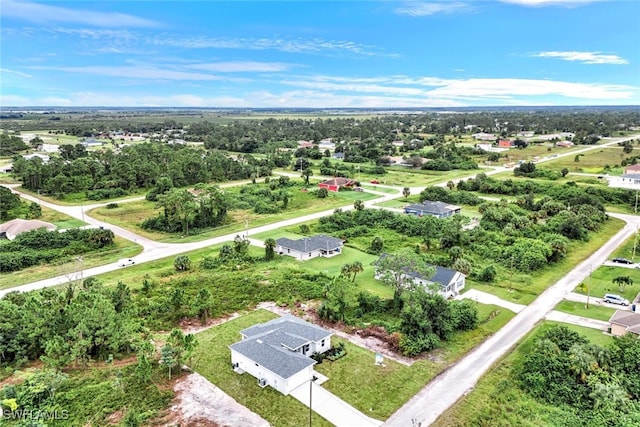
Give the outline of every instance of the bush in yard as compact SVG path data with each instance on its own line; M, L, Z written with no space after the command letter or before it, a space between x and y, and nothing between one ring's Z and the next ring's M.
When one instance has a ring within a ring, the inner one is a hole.
M191 265L191 261L189 257L185 255L178 255L174 261L174 267L176 271L187 271L190 269Z
M328 197L328 191L327 189L323 187L324 188L319 188L316 193L317 197L320 198L324 198Z

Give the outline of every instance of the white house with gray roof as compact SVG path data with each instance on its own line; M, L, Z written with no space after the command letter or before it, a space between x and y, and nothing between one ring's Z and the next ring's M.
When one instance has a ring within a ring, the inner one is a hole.
M343 245L343 240L330 236L321 234L310 237L294 240L286 238L280 238L276 240L276 252L282 255L291 256L299 260L305 260L317 257L332 257L341 253Z
M405 206L404 213L411 214L418 216L423 216L427 215L434 216L438 218L446 218L458 214L462 211L460 206L453 205L439 201L430 201L426 200L419 204L413 204Z
M435 269L435 274L430 277L425 277L418 273L407 269L403 276L409 279L415 284L424 286L428 289L433 288L428 285L440 284L439 293L445 298L451 298L458 294L464 289L466 282L466 276L461 272L443 267L430 265ZM379 280L381 279L384 273L376 268L374 277ZM381 258L385 257L387 255L382 253Z
M309 356L315 353L323 353L331 348L331 332L291 315L286 315L262 324L255 325L240 332L242 340L229 346L231 353L231 363L234 371L241 374L246 372L258 379L258 386L264 387L268 385L286 395L299 386L308 383L313 377L313 365L318 363Z

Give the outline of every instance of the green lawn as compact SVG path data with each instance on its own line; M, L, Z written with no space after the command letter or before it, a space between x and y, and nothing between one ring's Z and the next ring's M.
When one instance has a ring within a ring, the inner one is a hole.
M585 279L584 283L588 288L591 296L601 298L607 293L613 293L621 295L631 301L633 300L640 290L640 270L632 268L628 268L612 266L602 266L591 273L590 277ZM629 276L634 283L632 286L627 285L623 290L611 281L618 276ZM586 294L579 287L574 290L579 293Z
M567 313L583 317L595 319L597 320L608 321L615 311L614 309L596 304L594 300L591 299L588 310L585 303L563 300L555 308L556 310Z
M240 375L234 372L230 366L230 353L228 346L240 339L239 331L255 324L262 323L278 316L266 310L257 310L198 334L199 345L195 352L193 368L240 403L263 417L272 425L280 427L299 427L303 419L305 423L309 418L309 411L307 407L292 397L283 395L271 387L262 388L258 386L256 379L247 373ZM331 424L313 412L313 426L330 426Z

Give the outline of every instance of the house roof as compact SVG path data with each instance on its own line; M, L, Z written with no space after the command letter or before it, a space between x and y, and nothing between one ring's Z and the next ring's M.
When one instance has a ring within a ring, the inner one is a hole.
M626 173L622 175L621 174L621 178L634 179L640 179L640 170L639 173Z
M629 332L632 332L640 335L640 313L631 312L623 310L616 310L609 320L610 323L626 327Z
M319 184L322 185L332 185L343 186L352 185L356 182L352 179L341 177L335 177L337 178L332 178L324 181Z
M406 206L404 210L412 210L425 212L431 214L437 214L435 215L443 214L460 209L460 206L452 205L438 201L429 201L425 200L420 204L414 204Z
M265 339L257 337L255 338L242 340L231 345L230 349L234 350L279 376L285 380L302 370L316 363L316 361L297 352L291 351L269 341L267 336Z
M343 245L343 240L325 235L321 234L310 237L294 240L286 238L280 238L276 240L276 244L282 247L295 250L299 252L308 252L321 249L328 250L332 250Z
M38 220L27 220L18 218L4 223L0 225L0 232L4 232L9 240L13 240L18 235L22 233L44 227L48 230L56 230L57 227L53 224L46 222Z
M634 164L636 165L631 165L626 167L625 169L625 173L629 173L640 172L640 164Z
M313 359L293 351L312 341L316 342L331 336L331 332L291 315L286 315L262 324L255 325L240 332L246 339L233 344L229 347L281 377L285 379L316 363Z
M285 315L262 324L255 325L239 332L248 338L260 335L271 331L280 330L290 335L301 337L309 341L317 341L332 335L332 333L318 326L312 324L292 315Z
M422 279L434 283L438 283L444 286L448 285L455 277L458 274L463 274L455 270L431 264L426 264L435 269L435 274L429 278L425 277L419 273L412 271L406 271L406 275L416 278ZM384 258L388 255L385 253L380 256L380 258Z

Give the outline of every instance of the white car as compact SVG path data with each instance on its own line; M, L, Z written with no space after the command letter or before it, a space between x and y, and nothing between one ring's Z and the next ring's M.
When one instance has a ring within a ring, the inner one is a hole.
M118 266L123 267L135 264L135 262L134 260L130 258L125 258L127 259L120 259L118 262Z

